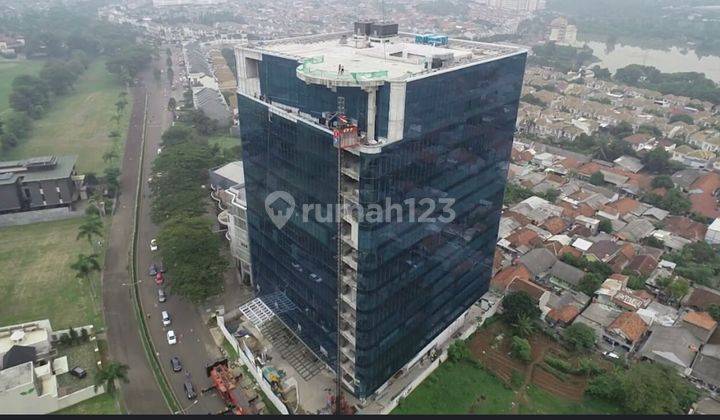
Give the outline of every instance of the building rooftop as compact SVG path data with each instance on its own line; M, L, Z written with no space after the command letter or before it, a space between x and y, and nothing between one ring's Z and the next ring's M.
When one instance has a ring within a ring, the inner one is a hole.
M38 181L67 178L71 176L78 156L45 156L43 157L35 157L22 160L0 162L0 185L11 183L15 182L16 177L22 177L24 182Z
M414 34L400 33L395 37L384 39L382 43L370 42L363 38L355 38L351 32L336 33L289 38L260 42L253 48L269 53L296 59L300 64L297 71L298 77L309 82L316 82L323 80L345 86L384 81L402 80L472 63L494 60L506 56L524 52L520 47L450 39L446 46L438 46L416 43ZM344 68L344 72L339 72L339 66Z
M6 391L11 390L20 386L32 383L33 379L33 362L28 362L23 364L15 366L11 368L2 370L0 372L0 394Z

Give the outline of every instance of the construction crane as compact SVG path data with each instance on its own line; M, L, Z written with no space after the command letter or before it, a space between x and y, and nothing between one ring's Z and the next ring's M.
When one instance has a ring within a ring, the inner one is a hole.
M345 97L339 96L337 100L337 111L327 120L332 124L334 145L337 149L337 189L338 205L344 202L342 195L342 172L344 151L356 146L359 142L358 127L345 114ZM334 398L335 414L353 414L342 393L342 370L340 365L341 355L340 345L341 339L340 327L341 323L342 279L342 218L338 218L337 223L336 241L337 263L337 285L336 344L336 390Z
M243 407L241 401L245 400L239 396L237 388L238 377L236 377L230 372L227 357L207 366L206 369L207 376L211 379L212 385L208 388L202 390L202 394L214 389L224 402L227 408L222 412L216 414L233 414L238 415L253 414L247 405Z

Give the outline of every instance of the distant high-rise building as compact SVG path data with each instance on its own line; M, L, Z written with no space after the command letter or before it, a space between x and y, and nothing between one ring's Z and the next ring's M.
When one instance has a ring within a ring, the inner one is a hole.
M342 384L359 398L367 398L394 375L431 352L436 343L449 338L462 324L469 308L488 290L527 51L516 47L445 39L442 46L428 44L410 34L397 33L397 24L356 23L354 33L318 35L264 42L237 48L239 125L242 142L253 282L257 294L330 368L341 370ZM325 208L338 202L356 209L336 219ZM381 206L385 212L381 220L371 218L369 209ZM322 205L322 211L306 212L309 204ZM410 214L413 200L418 204L414 218ZM448 209L437 203L455 202Z

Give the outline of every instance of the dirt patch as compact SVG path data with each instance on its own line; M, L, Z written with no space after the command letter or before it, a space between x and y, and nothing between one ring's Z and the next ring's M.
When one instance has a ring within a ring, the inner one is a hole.
M511 353L512 331L503 322L497 322L478 332L468 344L473 355L489 370L509 386L513 372L516 371L524 376L525 380L518 394L518 401L522 402L525 397L524 390L528 384L533 384L546 391L559 397L576 401L582 400L587 384L587 378L578 375L566 374L558 376L543 368L545 356L549 354L562 357L574 365L577 361L575 357L568 357L560 344L551 338L541 333L535 333L529 339L532 349L532 361L526 364L512 357Z

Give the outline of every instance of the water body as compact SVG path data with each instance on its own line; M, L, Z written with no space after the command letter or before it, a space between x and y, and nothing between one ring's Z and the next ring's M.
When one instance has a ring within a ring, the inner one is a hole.
M708 56L698 57L694 50L672 47L666 50L654 49L618 44L609 47L605 42L579 40L575 46L579 47L586 44L593 50L593 54L601 60L595 64L606 67L612 72L630 64L638 64L656 67L661 71L669 73L678 72L699 72L704 74L715 82L720 83L720 56Z

